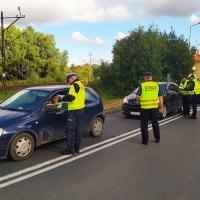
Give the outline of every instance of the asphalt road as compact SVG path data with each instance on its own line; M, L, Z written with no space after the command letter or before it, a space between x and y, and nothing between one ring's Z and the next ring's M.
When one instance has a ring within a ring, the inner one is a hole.
M59 141L41 147L36 150L31 158L20 162L16 162L4 160L0 161L0 200L34 200L38 199L45 200L107 200L119 199L132 200L200 200L200 175L199 171L200 161L200 136L199 125L200 119L195 120L185 119L178 115L174 115L165 120L160 121L161 131L161 144L156 144L152 135L152 130L150 130L150 141L148 147L139 143L141 139L139 130L140 122L139 118L128 119L124 118L120 112L117 112L106 116L106 121L103 135L99 138L91 138L88 134L84 134L83 139L82 151L79 155L71 156L60 156L60 152L65 148L65 140Z

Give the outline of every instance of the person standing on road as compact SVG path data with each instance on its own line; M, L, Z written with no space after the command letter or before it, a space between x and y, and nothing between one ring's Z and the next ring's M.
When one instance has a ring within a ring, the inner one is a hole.
M63 101L67 101L68 103L68 113L66 130L67 140L67 149L66 149L60 153L64 155L70 154L79 153L80 149L82 134L81 125L82 117L84 112L85 104L85 88L83 84L79 80L76 73L69 73L71 74L67 74L66 79L67 83L71 84L70 85L69 91L67 95L62 98Z
M149 138L148 127L148 120L150 119L152 124L154 136L155 140L156 138L156 143L160 143L160 130L157 117L158 117L158 106L159 108L159 112L163 112L163 95L161 89L160 89L158 84L152 80L152 73L150 72L146 72L145 75L145 82L141 84L138 91L137 92L136 97L139 102L140 102L141 107L140 114L141 122L141 126L142 144L147 145L148 145Z
M189 99L190 95L190 94L189 92L184 90L187 86L188 80L184 77L183 76L180 82L180 85L182 96L183 112L183 116L188 117L189 117L190 105Z
M192 115L188 118L191 119L196 119L197 117L197 95L200 94L200 85L197 79L196 79L194 74L190 74L188 78L189 78L188 84L187 85L185 89L184 90L189 92L190 95L189 100L189 111L190 109L190 104L192 107Z

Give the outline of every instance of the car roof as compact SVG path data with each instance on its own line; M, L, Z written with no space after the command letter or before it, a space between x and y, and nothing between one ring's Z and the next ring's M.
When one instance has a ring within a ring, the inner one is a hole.
M67 89L71 86L69 85L40 85L42 86L37 86L25 88L25 89L36 90L41 90L50 91L54 91L62 89ZM93 91L92 88L88 87L85 88L88 90Z
M61 89L69 88L69 85L41 85L43 86L39 86L29 87L25 89L36 90L41 90L52 91L56 90Z
M156 82L159 84L177 84L174 82Z

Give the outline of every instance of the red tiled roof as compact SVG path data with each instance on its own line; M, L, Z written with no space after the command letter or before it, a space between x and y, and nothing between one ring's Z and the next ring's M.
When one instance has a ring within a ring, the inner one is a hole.
M200 62L200 52L198 53L194 56L195 63L196 62Z

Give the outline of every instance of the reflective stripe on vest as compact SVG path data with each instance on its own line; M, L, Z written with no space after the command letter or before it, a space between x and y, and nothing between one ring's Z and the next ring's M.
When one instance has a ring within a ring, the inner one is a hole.
M188 91L184 91L185 87L186 88L188 81L187 79L184 83L184 85L181 81L180 86L182 90L183 88L182 94L185 95L189 95L191 93Z
M158 108L158 97L159 87L157 83L152 81L147 81L149 82L145 82L141 84L142 93L140 99L141 108L146 109L154 108Z
M74 100L68 103L68 110L77 110L85 108L85 88L81 82L79 81L74 82L79 85L79 89L80 88L78 93L76 93L73 83L71 86L70 84L69 94L73 95L75 98Z

